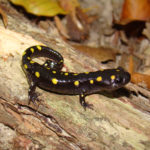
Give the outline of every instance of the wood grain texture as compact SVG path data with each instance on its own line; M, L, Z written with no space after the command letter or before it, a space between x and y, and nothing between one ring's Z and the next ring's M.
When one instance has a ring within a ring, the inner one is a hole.
M111 150L115 149L124 150L142 150L150 148L150 115L146 112L132 105L132 97L121 96L120 98L112 97L110 95L106 96L103 94L96 94L88 96L85 100L94 105L94 110L90 110L84 111L79 102L79 97L77 96L60 95L47 92L37 88L37 91L41 94L40 97L41 100L38 104L38 108L32 105L28 105L27 95L28 87L29 87L24 72L22 71L21 64L22 52L30 46L43 43L56 49L64 56L65 62L65 66L64 70L67 70L76 72L91 71L100 69L99 62L81 54L73 49L61 39L55 27L49 27L51 28L49 32L43 30L32 24L25 18L13 10L11 11L18 16L14 18L10 16L12 15L8 13L10 20L7 29L0 27L0 52L1 56L0 61L0 130L4 132L0 132L0 143L1 141L0 149L4 149L35 148L51 150L59 150L57 149L66 150L66 149L73 150L101 150L106 149ZM10 134L12 138L8 138L4 131ZM6 8L10 6L6 4ZM18 21L20 24L18 27Z

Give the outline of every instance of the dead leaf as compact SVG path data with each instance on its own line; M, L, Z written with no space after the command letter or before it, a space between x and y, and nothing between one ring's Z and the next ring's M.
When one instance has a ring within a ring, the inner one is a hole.
M55 17L55 21L58 29L61 34L66 39L72 40L75 41L81 41L87 38L88 36L88 28L87 30L88 24L88 16L80 9L80 5L77 0L62 0L64 1L59 1L61 6L68 12L69 12L67 16L67 20L66 27L63 25L58 17Z
M123 6L122 12L121 14L121 18L119 23L122 24L126 24L132 21L148 21L150 18L150 0L125 0Z
M79 42L84 40L88 38L89 32L89 22L88 17L80 8L76 8L76 10L71 12L71 13L67 15L67 25L68 35L69 35L71 40L75 41L79 41Z
M131 82L146 88L150 89L150 75L147 75L139 73L134 72L131 76Z
M116 51L110 48L101 47L95 48L97 47L93 47L82 45L73 44L72 46L74 47L79 51L89 56L94 58L95 59L100 62L110 60L114 60L115 62Z
M138 73L133 71L134 66L133 57L134 56L130 55L129 62L129 71L131 75L131 82L141 86L144 87L148 88L149 90L150 88L150 75L142 74L143 73Z

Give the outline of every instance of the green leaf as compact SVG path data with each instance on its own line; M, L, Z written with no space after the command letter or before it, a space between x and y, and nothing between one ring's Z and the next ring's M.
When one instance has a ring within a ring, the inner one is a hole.
M10 0L13 4L18 5L19 5L25 8L26 11L32 14L39 16L54 16L58 14L66 14L67 12L61 8L57 0Z

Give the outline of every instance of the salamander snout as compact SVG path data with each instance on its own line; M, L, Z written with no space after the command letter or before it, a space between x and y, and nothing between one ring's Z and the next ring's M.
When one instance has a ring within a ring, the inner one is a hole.
M116 81L115 79L115 83L124 85L128 83L130 80L130 74L127 72L125 72L117 76Z
M117 89L122 87L128 83L129 82L130 82L131 77L129 73L124 71L122 72L120 72L117 76L116 74L116 79L113 81L112 86L113 89Z
M131 77L129 73L127 72L124 73L123 84L126 84L130 81Z

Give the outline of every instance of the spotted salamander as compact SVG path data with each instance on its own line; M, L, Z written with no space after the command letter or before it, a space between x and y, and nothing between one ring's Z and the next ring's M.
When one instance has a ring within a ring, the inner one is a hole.
M28 93L29 97L29 104L31 100L34 104L36 99L37 100L38 100L38 96L35 91L35 90L37 86L43 89L53 92L61 94L75 95L79 95L80 104L85 108L87 107L91 107L91 105L85 102L85 98L87 95L95 93L104 90L114 90L122 87L130 81L130 74L123 69L124 68L119 67L115 69L111 69L101 70L93 72L75 73L69 72L65 72L61 71L64 61L62 55L58 52L48 47L44 46L36 45L38 46L33 46L24 51L22 59L22 65L23 69L27 76L30 85ZM40 64L34 61L33 58L37 58L38 57L45 57L50 59L51 60L46 60L44 64Z

